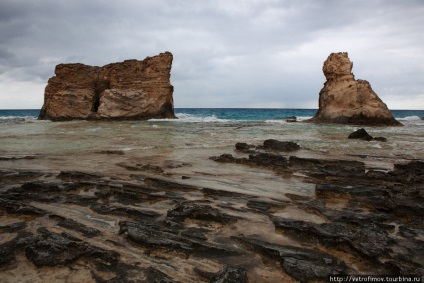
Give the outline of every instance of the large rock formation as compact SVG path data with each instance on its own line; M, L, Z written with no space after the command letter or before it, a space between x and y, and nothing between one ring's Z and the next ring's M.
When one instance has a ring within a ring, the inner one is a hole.
M57 121L76 119L138 119L161 118L175 118L173 103L173 87L170 83L170 74L173 56L169 51L153 57L148 57L142 61L136 60L128 60L118 63L114 63L101 67L89 66L82 64L61 64L56 66L55 72L56 76L49 79L45 92L45 99L39 118Z
M324 62L323 71L327 80L320 92L319 99L319 109L315 116L310 121L314 122L347 124L370 125L386 125L393 126L402 125L393 116L385 104L372 89L368 81L362 80L355 80L351 71L353 64L348 57L348 53L344 52L330 54L326 61Z

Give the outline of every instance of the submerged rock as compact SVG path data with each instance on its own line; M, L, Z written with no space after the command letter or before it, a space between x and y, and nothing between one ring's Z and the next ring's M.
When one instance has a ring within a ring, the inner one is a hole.
M372 89L370 83L364 80L355 80L351 71L353 64L348 57L348 53L344 52L338 53L331 53L324 63L323 70L324 74L327 79L319 95L319 109L315 116L308 121L323 123L355 124L362 125L375 125L398 126L402 124L395 119L390 111L385 104Z
M114 63L101 67L96 67L79 64L61 64L56 66L55 72L56 76L49 79L45 92L44 104L39 115L39 119L56 121L78 119L138 119L161 118L175 118L173 102L173 87L170 83L170 74L173 56L169 51L153 57L148 57L142 61L136 60L128 60L118 63Z

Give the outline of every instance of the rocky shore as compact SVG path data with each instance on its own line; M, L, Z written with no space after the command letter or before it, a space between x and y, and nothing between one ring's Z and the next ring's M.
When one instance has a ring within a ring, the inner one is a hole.
M284 200L190 185L185 181L167 177L160 167L127 167L129 178L122 179L112 176L75 171L50 172L4 169L0 173L0 273L3 282L25 281L40 282L51 280L67 282L327 282L329 275L424 275L424 162L418 160L394 165L392 170L371 168L359 160L333 160L299 157L295 154L302 146L292 142L267 140L260 144L236 143L234 151L209 158L226 166L234 164L273 171L281 177L281 183L290 178L315 185L315 195L309 196L285 193ZM9 157L7 162L12 163L20 158ZM121 152L105 152L101 154L121 154Z

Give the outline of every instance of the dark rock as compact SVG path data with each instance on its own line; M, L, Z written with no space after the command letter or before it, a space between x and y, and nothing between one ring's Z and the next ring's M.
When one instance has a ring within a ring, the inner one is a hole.
M4 157L6 156L0 156L0 161L7 161L24 160L30 160L38 158L35 156L14 156L8 157L10 156ZM22 120L25 121L25 119Z
M195 191L199 188L192 186L178 183L160 179L152 178L145 178L144 181L146 185L151 186L155 188L167 191L173 191L182 192Z
M32 180L42 176L44 174L39 172L25 171L18 171L4 170L0 170L0 178L1 182L18 182Z
M93 181L100 180L104 177L98 175L81 172L75 171L61 171L57 178L59 178L65 181L78 181L82 180L87 181Z
M210 197L219 198L223 197L224 198L232 198L230 199L239 198L245 198L246 195L241 193L233 192L229 191L221 190L206 188L202 188L202 191L205 196L206 197Z
M0 227L0 233L14 233L26 228L27 225L26 222L17 222L9 225L1 226Z
M70 204L76 204L82 206L88 206L92 204L97 203L98 199L99 198L95 197L80 195L68 194L65 199L64 202Z
M21 215L27 215L31 216L40 217L48 214L48 212L46 211L32 206L17 202L0 198L0 210L2 210L10 214Z
M49 183L33 182L29 182L22 185L21 188L23 191L27 191L37 193L46 193L57 192L64 191L56 184Z
M49 218L53 219L58 220L58 221L57 225L65 228L71 230L82 233L84 236L90 238L99 236L101 233L100 231L94 228L87 227L87 226L77 222L71 219L67 219L67 218L56 215L49 215Z
M376 141L387 142L387 138L383 137L374 137L373 141L374 140Z
M224 224L235 222L236 218L232 216L225 214L221 212L217 209L210 206L204 205L200 205L186 202L176 206L174 209L168 211L167 216L172 217L179 220L179 221L183 221L187 218L201 220L218 222Z
M386 230L372 223L347 223L341 222L323 223L319 224L296 220L280 218L276 217L272 219L275 226L280 230L302 238L306 238L330 246L335 246L345 244L349 246L361 254L369 258L376 258L376 257L388 255L389 251L389 247L394 241Z
M351 177L355 177L357 178L365 174L365 163L357 161L337 160L325 160L310 158L301 158L293 156L290 156L289 161L289 165L293 168L300 171L311 175L311 173L323 173L330 176Z
M122 150L103 150L98 152L99 154L103 154L124 155L124 151Z
M32 234L28 232L20 231L19 231L16 237L11 240L4 243L0 244L0 267L6 266L7 265L11 263L15 260L16 253L24 249L26 244L28 243L32 236Z
M352 206L362 207L367 209L372 208L376 211L381 211L395 215L404 219L417 219L424 216L424 191L421 189L413 187L394 187L390 188L382 186L370 185L364 185L332 184L316 184L316 196L323 199L339 199L343 198L349 200L349 204Z
M324 184L317 184L315 191L317 197L322 198L341 198L364 197L376 197L374 196L383 197L390 195L390 190L386 187L382 186L370 185L359 185L326 183Z
M223 154L219 156L215 156L208 158L210 159L217 162L226 163L238 163L239 159L237 159L230 154Z
M150 283L177 283L174 280L164 273L152 267L149 267L145 272L146 277L146 281L143 282Z
M133 187L129 186L125 186L121 188L114 188L106 186L102 187L97 186L99 190L95 192L95 195L105 201L110 201L113 196L113 202L116 202L128 205L144 202L154 201L163 198L160 196L151 194L157 192L157 190L143 186L137 186Z
M219 272L210 279L209 283L246 283L248 282L246 269L243 267L228 266L224 266Z
M207 241L206 232L207 234L208 230L200 228L189 228L181 230L181 235L185 237L199 240L206 241Z
M287 152L294 151L300 149L300 147L297 143L289 141L280 141L273 139L268 139L263 142L263 148L267 150L280 151Z
M119 234L126 234L127 239L146 248L153 249L172 250L209 258L214 257L221 258L225 256L233 256L239 253L233 249L232 245L226 246L222 244L211 243L204 240L205 237L203 232L207 230L201 229L194 233L194 228L188 230L183 228L180 224L168 221L158 222L160 221L150 221L144 220L137 222L121 221L119 224L120 227Z
M147 248L163 248L177 250L187 252L193 252L193 246L191 242L185 239L180 237L175 229L167 227L167 226L160 222L148 221L141 221L136 223L132 222L125 221L121 221L119 224L120 227L119 234L123 234L126 233L126 237L130 240L134 242Z
M158 217L162 214L152 211L142 210L125 207L106 205L95 203L90 206L91 209L97 213L102 214L106 214L124 216L129 217L135 219L144 219L149 218L149 219Z
M394 175L397 180L402 181L408 183L424 183L424 162L422 161L411 161L411 162L404 164L395 164L394 166L394 170L391 172L393 176Z
M286 174L291 173L295 170L305 173L312 177L321 177L325 179L328 176L334 176L351 178L353 177L358 178L366 176L366 170L364 162L340 160L325 160L310 158L302 158L291 156L287 159L286 157L277 154L263 153L249 155L249 158L235 158L230 154L226 154L216 157L210 157L210 159L217 162L241 164L251 166L268 168L277 172Z
M349 133L348 139L359 139L369 141L373 140L373 137L368 134L365 129L362 128L358 130L350 134Z
M260 154L253 155L249 155L249 159L245 162L247 165L251 165L276 168L282 169L286 169L288 166L287 158L284 157L276 154L262 153L258 153Z
M246 143L241 143L239 142L235 144L235 146L236 150L242 152L246 153L250 153L254 152L255 146L255 145L248 144Z
M246 205L250 208L255 210L259 210L260 211L265 212L271 209L272 205L269 203L263 201L249 200Z
M242 143L238 142L235 146L236 150L245 153L255 153L256 151L261 149L269 151L287 152L294 151L300 149L300 147L297 143L289 141L280 141L273 139L268 139L263 142L263 145L259 146L251 145L253 144Z
M41 233L32 239L25 249L25 253L28 259L32 261L37 267L64 265L71 263L82 257L93 260L98 260L110 264L115 263L118 259L119 255L117 252L105 250L94 246L92 246L85 242L65 234L58 234L49 232L46 228L38 231Z
M124 168L130 171L140 171L147 172L155 174L163 174L164 172L164 170L159 166L148 164L134 164L136 165L125 163L127 162L119 162L121 163L116 163L116 165Z
M322 279L326 280L331 275L337 275L344 274L347 269L346 264L338 259L328 254L318 251L298 247L275 244L252 238L242 237L235 237L239 240L250 247L253 251L261 253L264 256L278 261L287 274L302 282L308 282L311 280Z

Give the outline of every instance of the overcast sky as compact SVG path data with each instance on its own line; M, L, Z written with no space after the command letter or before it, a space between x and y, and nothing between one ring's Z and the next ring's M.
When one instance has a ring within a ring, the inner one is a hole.
M174 56L171 78L174 89L175 107L261 107L284 108L318 108L318 93L326 79L321 71L323 63L331 52L348 52L353 65L354 78L368 80L375 91L390 109L424 109L424 0L418 0L257 0L150 0L121 0L117 1L83 0L62 1L58 0L0 0L0 109L41 108L48 78L54 76L55 65L62 63L81 63L100 66L129 59L143 59L169 50Z

